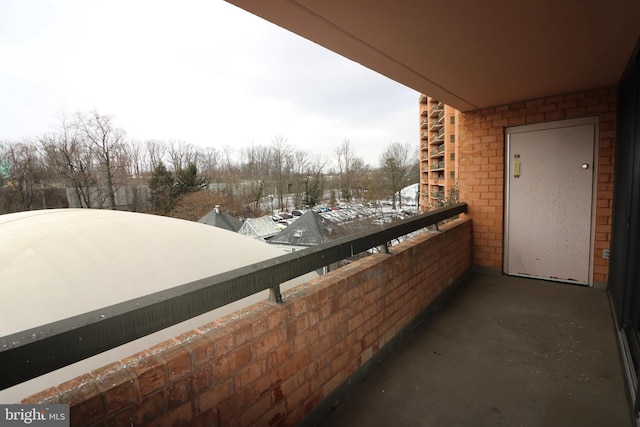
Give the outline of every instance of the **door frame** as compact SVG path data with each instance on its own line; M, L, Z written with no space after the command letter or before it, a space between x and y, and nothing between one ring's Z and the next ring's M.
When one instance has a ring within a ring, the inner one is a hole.
M592 168L593 170L591 192L591 214L589 238L588 287L594 285L593 279L595 242L595 234L597 202L597 184L599 155L599 120L598 116L590 116L582 118L558 120L534 124L529 124L505 127L504 142L505 140L504 159L504 195L503 238L503 273L508 275L519 276L518 274L508 273L509 234L510 179L510 166L511 152L510 135L520 133L572 127L577 126L590 125L594 125L593 144L593 153ZM576 284L576 282L560 280L556 280L541 277L540 279L568 283ZM534 278L536 277L523 275L525 277Z

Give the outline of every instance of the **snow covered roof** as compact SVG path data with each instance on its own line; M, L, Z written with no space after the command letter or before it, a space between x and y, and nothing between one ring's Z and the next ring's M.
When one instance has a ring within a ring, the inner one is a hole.
M343 236L348 233L338 224L313 211L308 211L287 227L268 241L272 244L282 244L300 246L314 246Z
M97 209L54 209L0 215L0 336L4 336L200 279L252 263L282 255L282 251L265 243L218 228L188 221L146 214ZM57 384L89 370L115 361L256 302L266 300L268 290L244 299L79 363L36 379L10 389L0 392L0 401L7 402ZM282 286L283 291L318 275L311 273Z
M248 219L244 222L238 233L242 235L260 239L266 239L276 235L281 231L270 216L263 216L263 217Z

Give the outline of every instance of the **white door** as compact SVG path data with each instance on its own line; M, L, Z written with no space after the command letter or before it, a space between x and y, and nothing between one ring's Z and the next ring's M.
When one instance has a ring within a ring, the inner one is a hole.
M519 275L580 284L590 284L591 268L594 178L595 174L595 146L597 127L597 118L587 118L507 128L507 141L505 177L505 273L512 275Z

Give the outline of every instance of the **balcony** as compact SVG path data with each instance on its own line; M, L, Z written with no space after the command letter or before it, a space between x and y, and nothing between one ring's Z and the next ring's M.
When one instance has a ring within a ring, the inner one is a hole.
M443 303L426 322L422 324L362 383L355 385L347 398L342 400L319 426L388 426L392 425L475 426L509 425L514 426L631 426L623 376L607 293L574 285L565 285L514 277L480 274L475 273L466 279L449 300Z
M31 370L57 366L68 356L77 361L78 353L113 344L99 342L106 336L119 340L118 331L142 333L154 322L173 322L172 316L183 317L188 310L203 310L213 297L234 298L258 288L272 288L273 301L259 303L128 358L27 398L24 402L70 403L71 417L77 425L127 424L144 425L298 425L391 425L389 416L402 425L420 425L431 419L435 425L457 425L447 421L460 416L461 425L525 424L571 425L561 417L576 416L573 420L608 420L621 426L628 411L616 345L605 293L586 288L495 276L469 275L472 263L472 219L464 216L388 248L386 242L467 211L464 203L383 227L212 278L159 299L152 305L109 318L103 327L101 319L77 328L67 322L51 329L56 335L31 342L28 333L23 341L9 340L1 352L3 370L2 386L22 380ZM288 277L372 247L380 248L374 253L280 295L278 284ZM352 401L342 401L352 384L358 384L371 372L366 389L357 389ZM32 357L24 361L21 349L35 345L41 352L28 352ZM78 336L84 337L82 348L69 351ZM363 418L382 412L376 422L362 423ZM141 314L147 322L136 321L137 311L148 311ZM448 406L463 401L464 405Z
M435 158L442 157L444 152L437 148L433 149L432 148L429 152L429 157L431 158Z
M429 116L432 117L438 117L439 113L444 111L444 105L441 103L435 103L429 110Z
M442 129L443 129L444 124L444 120L441 118L438 119L433 121L429 127L429 131L433 131L432 132L441 130Z
M428 126L428 118L427 120L426 118L422 120L420 126L421 128L426 129Z
M432 161L430 165L430 170L440 170L444 169L445 165L444 159L439 161Z
M429 144L434 145L438 145L444 142L444 134L443 132L441 136L440 134L434 132L429 140Z

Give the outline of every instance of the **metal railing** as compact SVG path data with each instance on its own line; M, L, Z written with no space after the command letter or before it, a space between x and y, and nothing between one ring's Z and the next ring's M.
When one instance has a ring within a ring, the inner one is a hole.
M439 115L439 111L443 110L444 106L442 103L438 103L436 104L435 104L430 108L429 113L430 116L433 117L436 115L436 111Z
M441 119L437 119L439 120L434 120L429 127L429 130L432 131L436 131L443 128L444 124L444 121Z
M457 215L468 212L466 203L460 203L448 207L378 227L372 231L357 233L313 247L277 257L159 292L0 338L0 390L20 383L132 341L264 290L271 289L271 299L281 303L280 284L297 277L376 247L387 248L387 244L394 239Z

